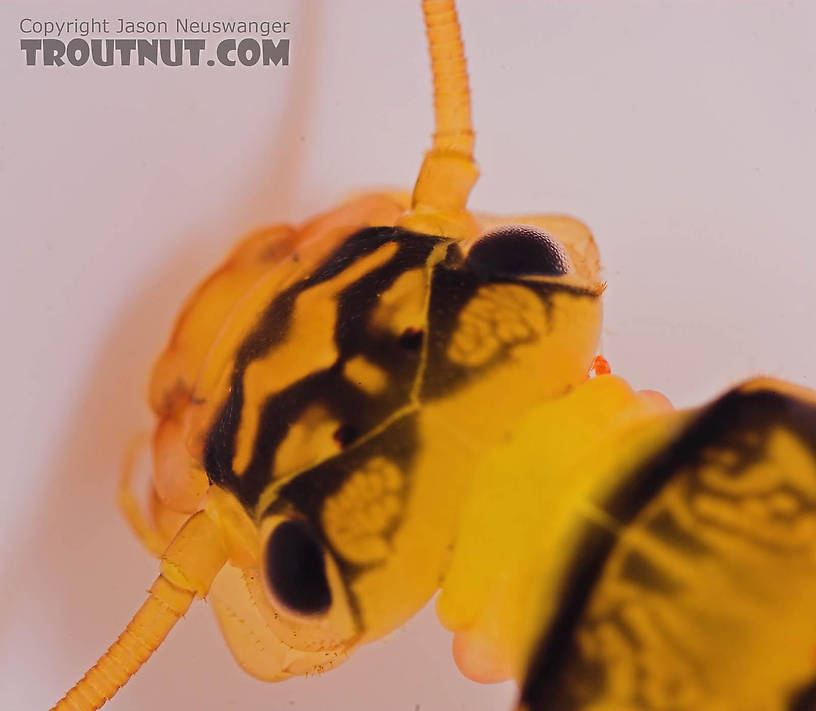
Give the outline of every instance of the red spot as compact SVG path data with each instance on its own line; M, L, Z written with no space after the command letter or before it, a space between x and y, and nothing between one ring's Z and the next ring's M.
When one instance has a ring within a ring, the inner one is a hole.
M591 368L595 376L606 375L611 374L611 368L609 362L601 355L597 355L593 360Z

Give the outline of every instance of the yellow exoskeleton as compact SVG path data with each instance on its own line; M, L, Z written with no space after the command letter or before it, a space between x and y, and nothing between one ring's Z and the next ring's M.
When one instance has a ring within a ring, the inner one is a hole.
M636 393L596 362L603 290L597 250L589 230L575 219L553 215L498 218L469 212L466 201L476 178L467 74L454 3L423 1L433 74L436 130L411 196L384 193L362 196L297 228L275 225L246 237L188 299L152 375L154 489L150 516L143 516L124 476L120 503L143 542L162 560L147 600L114 644L55 707L59 711L98 709L135 673L197 597L208 596L236 662L256 678L272 681L328 669L410 618L441 586L437 609L444 625L455 632L455 659L465 674L484 681L514 677L521 684L520 706L530 709L813 709L816 700L816 394L771 380L752 380L698 411L677 412L655 393Z

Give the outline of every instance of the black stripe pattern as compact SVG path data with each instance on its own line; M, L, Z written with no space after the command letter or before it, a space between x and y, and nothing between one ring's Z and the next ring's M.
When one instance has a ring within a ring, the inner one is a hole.
M730 392L703 410L677 439L629 475L601 506L623 529L621 538L589 521L570 570L565 575L560 601L532 656L522 688L521 706L532 711L574 711L602 706L628 711L705 708L707 701L723 709L723 686L712 670L714 662L695 646L696 607L686 607L687 601L705 599L710 571L735 584L734 601L762 586L763 569L731 568L731 550L736 561L783 561L792 599L798 586L813 586L816 565L807 563L808 546L816 551L816 543L801 534L803 521L816 517L815 482L804 482L768 455L774 437L790 436L810 461L816 461L816 407L773 390L737 391ZM796 689L776 688L776 703L750 707L780 711L816 708L813 682L801 679ZM749 640L751 625L773 625L780 608L764 610L765 618L743 619ZM718 599L723 617L733 623L727 599ZM660 553L656 559L637 547L645 541ZM616 653L605 651L603 640L616 638ZM783 650L756 649L754 660ZM621 672L630 680L626 693L620 691ZM639 527L641 535L627 539L626 531ZM706 629L716 629L717 613L713 613ZM672 561L684 561L683 572L675 568Z

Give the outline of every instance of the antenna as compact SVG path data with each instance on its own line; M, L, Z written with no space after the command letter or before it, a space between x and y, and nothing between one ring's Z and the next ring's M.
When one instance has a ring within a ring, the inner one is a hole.
M472 161L474 140L471 119L470 95L466 62L454 0L425 0L422 4L430 55L434 89L434 106L436 127L433 139L433 151L457 151L467 160Z
M162 555L160 574L148 592L148 598L132 619L120 636L74 687L53 707L51 711L97 711L129 680L160 645L174 625L185 613L196 596L203 597L227 559L226 549L220 529L205 511L201 511L190 517Z
M399 222L403 226L446 236L461 238L472 236L476 228L473 219L466 210L468 196L478 177L478 171L473 157L474 135L471 120L470 92L465 55L454 0L423 0L422 4L433 77L435 130L431 149L425 156L414 190L412 200L412 211Z

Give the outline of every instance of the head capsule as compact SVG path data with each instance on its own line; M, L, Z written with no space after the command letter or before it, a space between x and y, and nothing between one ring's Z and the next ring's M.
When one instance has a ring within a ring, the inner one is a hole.
M315 358L324 368L292 375L285 341L263 353L238 343L229 352L253 351L253 358L236 371L236 357L229 362L229 388L196 394L197 405L210 413L202 430L191 429L189 443L203 437L199 452L224 501L239 513L254 552L226 568L212 590L224 633L242 664L258 677L273 678L325 668L343 659L354 645L379 637L403 622L431 597L444 574L469 478L485 450L504 439L524 413L543 398L557 397L585 379L598 343L601 285L597 280L597 256L588 230L569 218L528 217L511 223L482 217L483 232L467 241L415 233L399 228L374 228L353 234L303 278L291 281L301 290L290 296L292 317L313 334L322 329L324 335L299 354L301 364ZM243 629L232 622L237 616L268 634L266 648L281 647L273 660L260 661ZM335 296L330 327L323 327L325 301L309 294L318 287ZM299 324L290 322L284 328L300 343ZM280 372L291 376L281 388ZM242 460L241 440L250 456ZM243 318L240 304L232 318Z
M435 87L437 128L410 201L392 197L364 216L348 206L305 227L311 238L290 235L291 255L251 272L253 283L230 279L230 264L220 274L228 285L241 281L245 290L215 299L221 321L188 319L189 329L213 337L207 353L196 353L200 367L182 407L173 409L175 449L188 453L191 471L205 472L211 485L207 501L230 543L230 561L213 586L212 598L223 630L239 662L257 677L272 679L323 669L340 661L354 645L380 636L403 622L429 599L445 574L469 477L486 450L502 440L533 404L562 394L585 379L597 346L601 316L598 254L589 231L578 221L554 215L499 219L468 212L465 202L476 177L466 73L452 2L425 2ZM269 249L248 252L242 269L259 265ZM196 303L204 304L209 293L206 283Z

